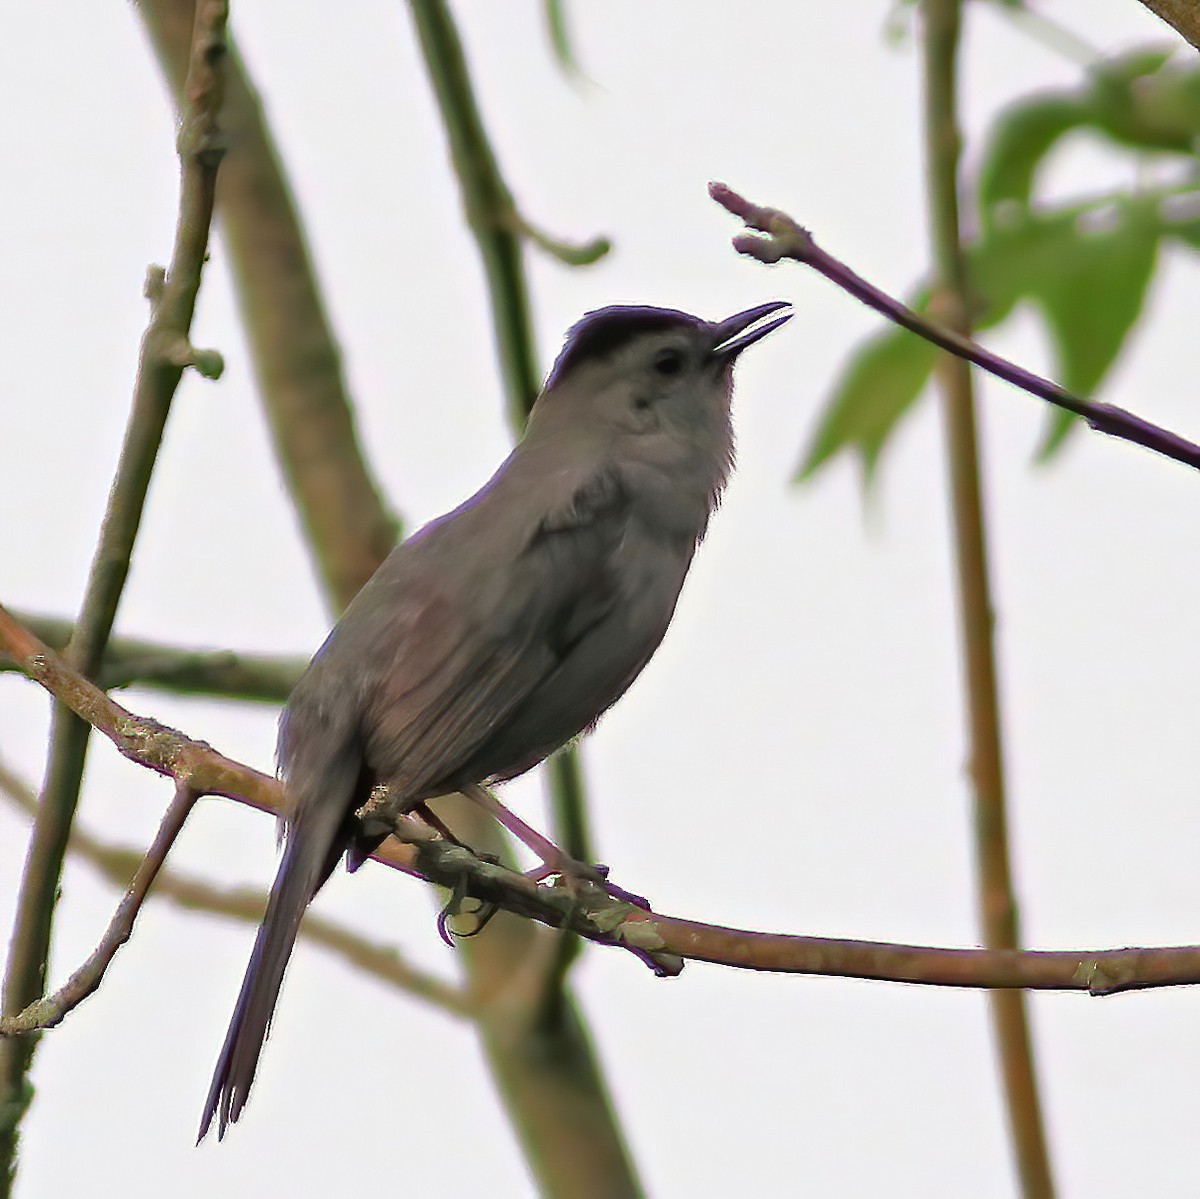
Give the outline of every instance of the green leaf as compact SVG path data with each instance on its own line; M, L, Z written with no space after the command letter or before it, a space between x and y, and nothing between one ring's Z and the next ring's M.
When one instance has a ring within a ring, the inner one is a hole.
M966 248L967 274L978 305L972 315L975 329L990 329L1007 318L1015 305L1029 294L1031 282L1056 255L1058 243L1074 238L1080 207L1046 216L1027 215L1019 221L989 228L981 239Z
M1117 202L1109 211L1094 216L1112 218L1098 227L1090 227L1082 217L1067 236L1057 237L1048 249L1041 270L1029 280L1029 295L1041 311L1054 342L1057 378L1065 388L1085 396L1095 392L1119 355L1142 310L1156 262L1161 228L1157 203L1138 197ZM1052 421L1038 452L1041 459L1050 456L1062 443L1076 421Z
M981 210L986 221L998 205L1011 201L1027 208L1030 202L1034 176L1045 155L1065 133L1087 123L1089 114L1086 105L1077 97L1068 93L1047 93L1010 106L1004 110L991 127L980 168L978 191Z
M831 458L844 449L856 449L862 461L865 478L869 483L882 448L896 425L920 395L939 353L933 345L906 330L893 328L869 339L852 357L824 407L824 413L813 440L798 469L795 481L807 481Z
M1172 50L1168 48L1139 49L1107 60L1090 70L1078 89L1042 92L1004 108L991 126L981 161L978 189L980 209L985 226L991 224L1006 203L1027 209L1031 206L1034 178L1044 159L1063 136L1076 129L1090 128L1115 142L1135 150L1173 151L1193 156L1200 141L1200 67L1169 62Z
M1067 437L1080 426L1080 418L1069 412L1059 409L1053 409L1047 419L1042 438L1035 453L1035 460L1041 463L1049 461L1061 448Z
M1200 70L1190 63L1186 66L1168 63L1174 48L1168 47L1137 50L1102 63L1092 71L1087 103L1095 126L1113 140L1132 148L1193 153L1200 131Z

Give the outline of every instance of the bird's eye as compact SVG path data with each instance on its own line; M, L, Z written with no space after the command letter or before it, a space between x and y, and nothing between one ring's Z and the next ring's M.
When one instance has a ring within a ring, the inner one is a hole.
M654 369L662 376L676 376L682 371L684 363L682 354L676 350L664 350L654 359Z

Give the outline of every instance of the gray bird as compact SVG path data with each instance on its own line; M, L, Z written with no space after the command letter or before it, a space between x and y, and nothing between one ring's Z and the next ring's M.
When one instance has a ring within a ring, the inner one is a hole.
M732 467L731 368L739 353L791 317L774 301L713 324L679 311L647 307L612 307L589 313L571 329L515 449L481 491L395 548L345 611L294 689L281 716L277 755L289 805L285 848L205 1104L199 1139L217 1117L219 1138L243 1110L304 911L344 853L354 868L383 838L361 828L353 814L382 782L408 811L435 796L519 776L594 723L629 687L662 641L692 558Z

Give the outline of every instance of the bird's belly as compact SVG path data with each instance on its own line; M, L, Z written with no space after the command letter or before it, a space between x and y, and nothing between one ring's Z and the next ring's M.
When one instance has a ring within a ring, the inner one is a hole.
M622 580L622 595L605 617L579 637L553 671L518 706L472 758L456 781L458 785L485 779L508 779L524 773L578 734L590 728L626 691L661 643L672 617L690 556L639 554L634 546L626 562L616 561L617 574Z

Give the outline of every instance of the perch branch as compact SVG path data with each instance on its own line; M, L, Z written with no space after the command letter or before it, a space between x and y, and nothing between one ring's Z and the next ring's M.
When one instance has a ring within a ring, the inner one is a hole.
M644 960L651 954L666 973L673 970L672 958L706 961L750 970L838 976L965 988L1018 988L1079 991L1099 996L1129 990L1200 983L1200 945L1098 950L1029 951L943 948L738 930L664 915L611 899L600 887L582 883L578 890L540 883L440 838L423 822L404 814L395 818L394 834L373 857L380 863L477 898L554 928L565 928L596 942L626 948ZM21 662L23 670L111 740L125 756L157 772L185 782L199 793L222 795L275 815L281 814L282 792L277 781L151 720L132 715L67 666L0 608L0 648Z

